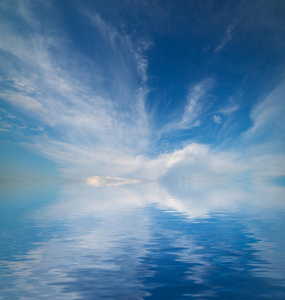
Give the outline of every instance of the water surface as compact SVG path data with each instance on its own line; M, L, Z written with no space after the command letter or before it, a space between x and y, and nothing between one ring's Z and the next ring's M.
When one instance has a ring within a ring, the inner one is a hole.
M232 190L211 188L168 187L152 183L121 187L92 187L82 184L72 184L58 187L15 188L5 189L0 205L1 223L1 244L0 248L1 260L1 286L0 299L261 299L285 299L284 236L285 212L282 200L282 187L275 187L267 193L257 193L243 189Z

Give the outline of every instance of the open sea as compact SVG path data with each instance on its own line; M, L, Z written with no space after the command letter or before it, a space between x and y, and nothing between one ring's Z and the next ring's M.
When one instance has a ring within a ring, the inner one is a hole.
M19 299L23 300L40 299L171 299L285 299L285 204L282 200L283 188L277 186L266 192L258 193L246 188L187 187L183 186L175 188L155 183L95 188L84 184L68 184L60 186L8 187L2 189L0 207L0 270L1 282L0 300Z

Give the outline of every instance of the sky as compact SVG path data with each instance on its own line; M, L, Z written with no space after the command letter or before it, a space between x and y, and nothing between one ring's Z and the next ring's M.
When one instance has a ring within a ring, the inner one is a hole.
M198 1L142 0L54 1L2 0L0 4L0 105L1 182L49 181L58 178L74 181L85 181L92 186L133 184L152 181L184 185L223 185L228 182L258 189L273 185L277 194L285 183L285 146L284 142L285 86L285 2L280 0L270 1L257 0L247 1Z

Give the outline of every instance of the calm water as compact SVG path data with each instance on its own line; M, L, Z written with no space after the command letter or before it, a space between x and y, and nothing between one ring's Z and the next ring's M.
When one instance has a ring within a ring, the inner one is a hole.
M283 199L284 191L281 187L275 187L270 190L257 193L248 189L205 187L188 188L183 186L172 188L156 184L144 184L125 187L97 188L76 184L57 187L44 186L31 188L16 187L3 189L0 205L1 226L0 233L1 243L0 250L1 260L0 264L1 284L0 299L190 299L285 299L285 242L284 238L285 214Z

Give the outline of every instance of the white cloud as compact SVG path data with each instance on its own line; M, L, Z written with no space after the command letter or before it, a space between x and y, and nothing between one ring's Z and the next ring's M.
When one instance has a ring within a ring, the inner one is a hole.
M39 115L43 115L48 113L47 112L43 105L40 102L33 98L16 92L11 91L7 91L3 93L0 93L0 97L5 100L10 102L12 104L19 107L23 107L25 109L33 112Z
M20 81L16 78L10 78L12 79L8 79L9 84L13 87L19 91L22 91L28 94L31 94L38 93L38 91L29 85L30 84L24 81Z
M209 96L209 92L213 87L215 82L213 78L207 78L190 87L187 95L187 99L186 104L184 108L183 114L177 118L172 122L170 122L160 129L161 134L177 130L186 129L190 129L201 125L201 121L200 119L207 110L208 110L209 106L208 100Z
M201 113L205 111L205 106L207 106L206 102L205 104L205 99L206 99L208 95L207 94L209 91L213 86L214 82L213 78L209 78L200 82L192 87L189 91L187 98L187 103L185 107L181 122L179 124L180 127L184 128L188 128L195 125L196 122L199 121L199 117L201 116Z
M141 181L142 180L135 179L131 179L119 177L115 177L105 176L107 177L99 176L95 176L87 178L86 183L89 185L97 187L104 186L116 186L130 184L140 183Z
M278 133L277 138L283 135L285 128L284 120L285 108L284 100L285 98L285 81L283 81L263 100L258 103L253 109L250 114L253 124L253 126L246 131L244 135L245 138L252 138L258 136L265 135L269 135L273 138L277 132Z
M226 45L232 38L232 32L235 26L234 23L233 23L229 25L226 30L224 37L220 43L217 47L214 52L216 53L222 50Z
M218 110L217 112L228 116L229 115L236 111L240 108L239 104L232 104L234 105L230 105L225 107Z
M29 129L33 131L40 131L40 132L44 130L44 128L42 127L37 126L39 127L35 128L30 127Z
M218 124L222 122L221 117L218 115L213 115L213 118L214 122Z
M145 53L152 43L147 41L134 42L130 36L123 35L107 23L98 15L88 15L88 19L93 25L94 34L90 38L94 45L94 57L88 58L79 52L74 52L71 42L55 24L50 24L52 30L42 30L41 26L36 17L28 6L19 5L18 9L12 10L17 17L25 19L31 26L29 34L24 33L19 34L12 22L3 20L1 49L10 55L10 66L2 65L5 74L3 78L7 87L2 90L1 97L17 108L22 115L33 120L39 127L31 126L31 130L38 128L44 128L55 134L50 134L40 139L32 140L36 145L35 149L44 149L45 142L56 147L62 142L67 153L72 151L89 153L94 145L99 145L107 149L146 149L149 143L150 133L149 117L145 107L147 71L147 58ZM55 157L59 149L48 147L49 151L41 152L50 158ZM54 52L64 54L55 56ZM52 4L47 9L52 11ZM18 72L19 65L23 72Z

